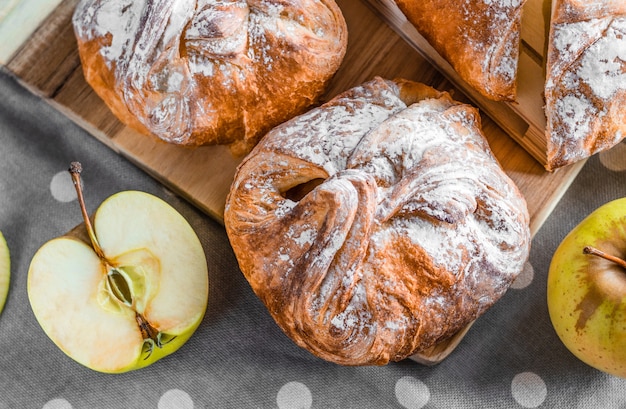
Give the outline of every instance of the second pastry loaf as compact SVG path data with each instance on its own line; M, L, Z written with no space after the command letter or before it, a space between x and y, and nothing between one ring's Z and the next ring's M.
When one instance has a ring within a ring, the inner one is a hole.
M347 28L340 9L333 0L232 0L220 1L198 0L81 0L77 7L73 19L84 74L87 81L121 121L143 133L153 135L169 143L194 146L213 144L226 144L237 154L245 153L272 127L304 111L317 100L342 61L347 46Z

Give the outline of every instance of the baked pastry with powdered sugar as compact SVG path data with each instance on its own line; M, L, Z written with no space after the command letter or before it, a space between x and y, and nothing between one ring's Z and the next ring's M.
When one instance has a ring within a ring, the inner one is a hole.
M225 227L243 274L281 329L298 345L323 359L345 365L378 365L400 360L449 338L478 317L499 300L526 263L530 245L529 218L524 198L496 161L481 131L479 114L475 108L453 101L449 95L413 81L375 79L345 92L325 104L287 122L269 132L238 167L225 208Z
M520 43L520 34L522 11L525 0L476 0L453 2L446 0L394 0L407 19L441 56L446 59L462 79L484 96L490 99L500 101L515 101L517 92L517 77Z
M87 81L121 121L144 134L150 134L170 143L194 146L213 144L229 145L235 154L247 153L263 134L276 125L304 111L316 102L341 63L347 47L347 28L340 9L333 0L98 0L81 0L74 13L73 22L84 73Z
M622 0L554 0L553 5L547 64L547 77L545 87L548 151L547 169L552 170L579 161L599 152L610 148L626 137L626 2Z

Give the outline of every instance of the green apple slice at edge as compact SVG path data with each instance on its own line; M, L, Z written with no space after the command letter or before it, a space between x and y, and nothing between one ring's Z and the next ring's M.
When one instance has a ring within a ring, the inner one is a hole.
M9 289L10 277L10 255L8 246L2 232L0 232L0 312L2 312L5 304Z

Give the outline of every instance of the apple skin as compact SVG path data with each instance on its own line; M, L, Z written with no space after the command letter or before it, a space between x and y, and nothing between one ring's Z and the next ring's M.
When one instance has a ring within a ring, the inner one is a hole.
M583 362L601 371L620 377L626 377L626 269L613 262L600 257L583 253L584 246L592 246L604 252L622 259L626 258L626 197L608 202L591 213L566 236L555 251L549 269L547 284L547 302L550 319L557 334L567 349Z
M10 254L8 246L6 241L1 231L0 233L0 313L3 309L5 304L9 289L10 279Z
M92 218L95 232L105 255L115 266L141 266L141 278L131 281L136 305L131 308L121 302L106 289L106 268L92 246L84 222L65 235L45 242L32 258L28 274L27 290L33 313L46 335L68 356L88 368L105 373L120 373L143 368L176 351L191 337L203 319L208 302L208 270L203 248L190 225L176 210L157 197L139 191L124 191L107 198L99 207ZM168 339L161 347L154 346L149 354L145 349L145 336L137 322L136 311Z

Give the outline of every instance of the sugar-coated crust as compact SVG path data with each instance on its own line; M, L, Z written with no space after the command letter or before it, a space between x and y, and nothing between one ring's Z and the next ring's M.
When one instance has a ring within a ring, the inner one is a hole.
M228 144L235 154L247 153L263 134L276 125L302 112L316 102L343 59L347 43L347 28L340 10L333 0L139 0L81 0L72 19L84 72L87 81L121 121L143 133L154 135L170 143L195 146L209 144Z
M516 86L522 10L525 0L480 0L464 1L434 0L394 0L398 7L417 30L433 47L441 56L447 60L463 80L489 99L503 101L514 101L516 97Z
M265 136L238 168L225 208L225 226L242 272L279 326L296 343L320 358L345 365L383 364L405 358L450 337L487 310L503 295L528 258L530 242L529 217L523 197L495 160L480 129L480 118L475 108L455 102L448 95L421 84L402 80L390 81L378 78L345 92L325 104L276 127Z
M610 148L626 137L626 2L622 0L554 0L546 70L547 76L545 88L547 127L546 131L548 144L546 169L551 170L568 165Z

